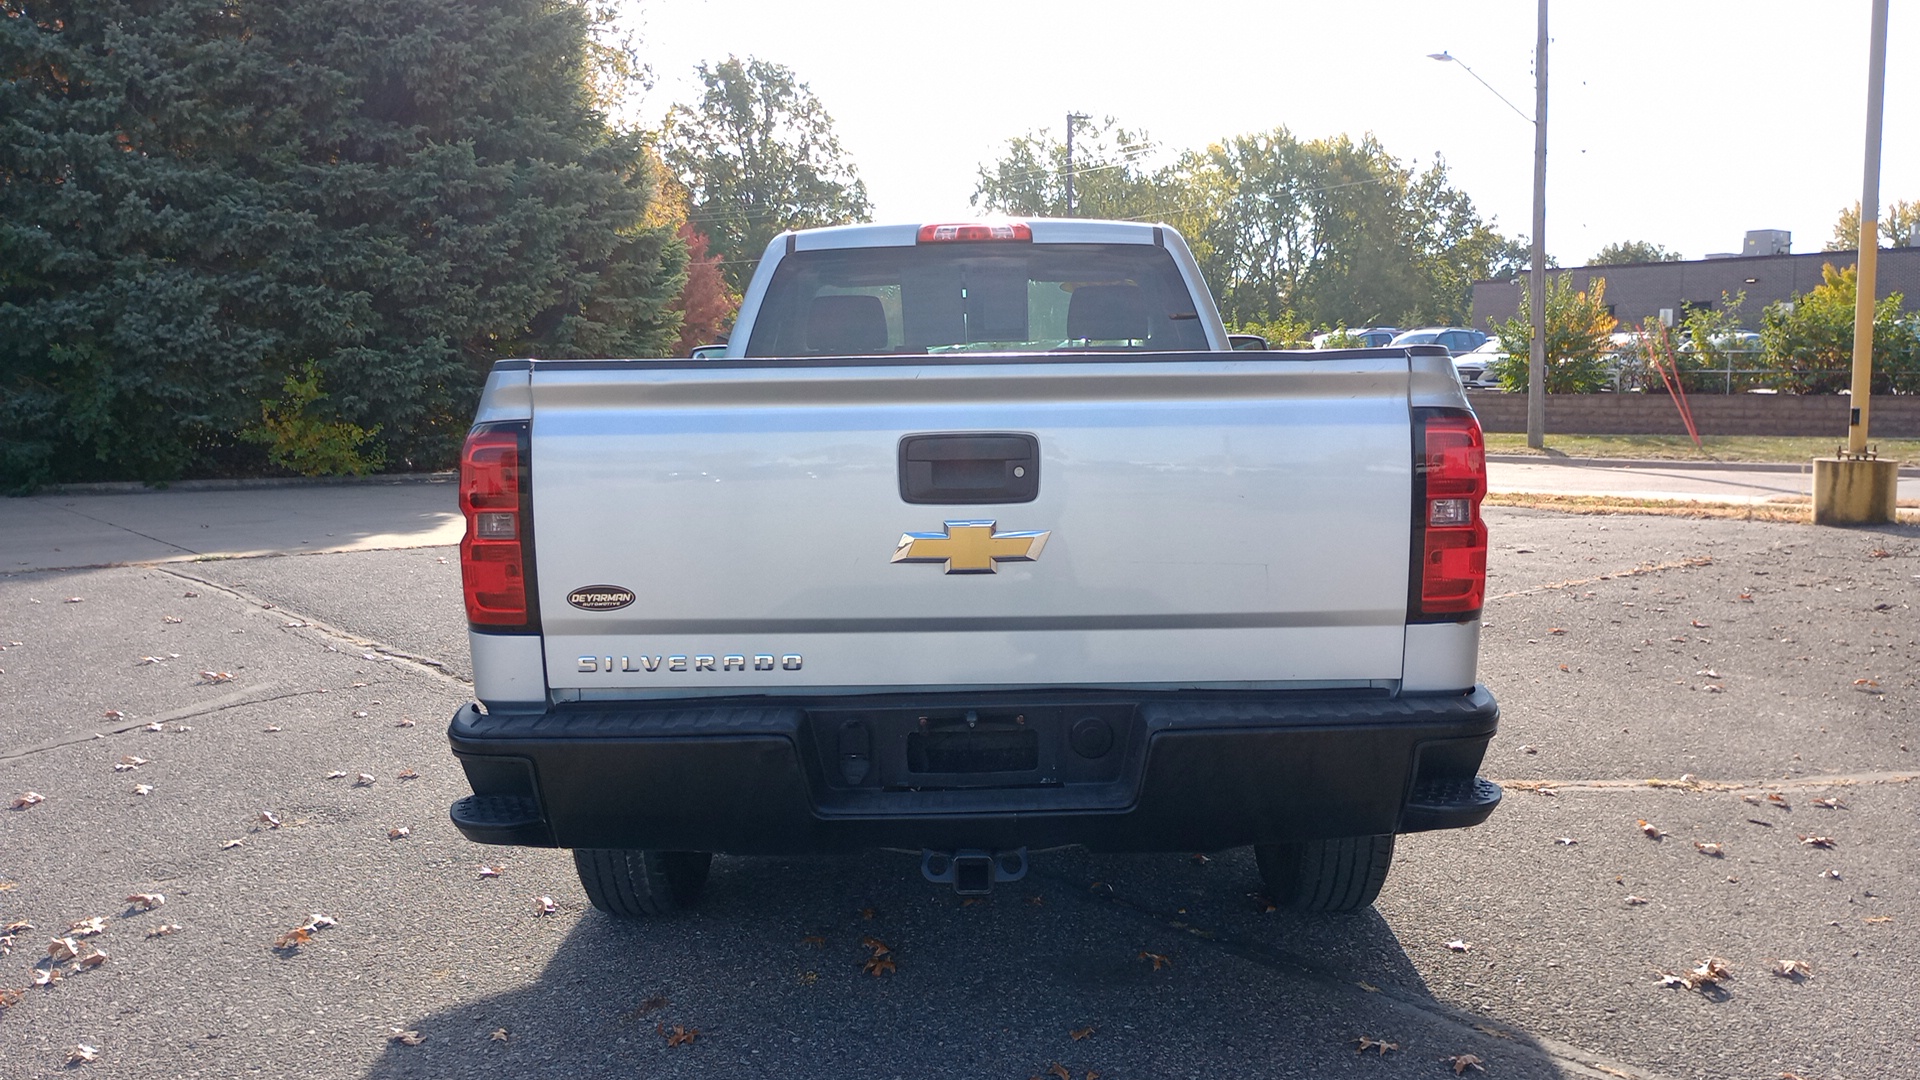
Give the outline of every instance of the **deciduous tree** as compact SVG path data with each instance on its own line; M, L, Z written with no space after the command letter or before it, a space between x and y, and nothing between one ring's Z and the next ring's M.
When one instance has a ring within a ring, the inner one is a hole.
M1681 261L1682 255L1654 242L1632 240L1608 244L1590 259L1587 265L1617 265L1643 263Z
M698 71L705 90L698 104L674 106L663 123L664 158L692 195L691 222L710 239L730 287L740 290L768 242L784 230L865 221L872 213L865 186L835 134L832 118L810 88L785 66L756 59L731 57L717 64L701 64Z
M1920 225L1920 200L1891 202L1879 219L1879 234L1882 246L1899 247L1908 245L1915 225ZM1824 247L1829 251L1856 250L1859 246L1860 220L1860 204L1857 200L1853 205L1841 211L1834 227L1832 236Z
M1548 275L1545 311L1547 393L1580 393L1598 391L1612 382L1605 357L1612 349L1611 336L1618 321L1606 311L1604 278L1593 277L1584 291L1574 290L1570 274ZM1495 364L1495 373L1506 390L1525 391L1530 381L1531 312L1529 298L1523 293L1517 316L1495 326L1495 333L1506 356Z

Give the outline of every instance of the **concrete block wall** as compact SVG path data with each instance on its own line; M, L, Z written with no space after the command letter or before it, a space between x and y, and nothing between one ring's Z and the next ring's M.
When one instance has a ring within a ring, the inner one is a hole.
M1700 435L1830 436L1838 442L1845 440L1851 399L1845 395L1704 394L1687 397L1695 424ZM1664 393L1548 394L1546 430L1551 434L1687 434L1674 400ZM1920 438L1920 395L1873 397L1869 419L1870 438ZM1527 394L1475 391L1468 397L1486 432L1525 433Z

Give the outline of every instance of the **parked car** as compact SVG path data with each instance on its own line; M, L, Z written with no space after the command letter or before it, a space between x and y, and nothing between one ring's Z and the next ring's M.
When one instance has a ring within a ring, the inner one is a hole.
M1497 339L1489 338L1482 345L1468 353L1454 357L1453 362L1463 387L1481 389L1498 389L1502 386L1495 366L1507 356Z
M1428 327L1405 331L1392 338L1389 343L1394 346L1422 344L1439 344L1447 348L1452 355L1459 356L1479 348L1489 340L1489 335L1481 331L1457 327Z
M1312 346L1317 349L1330 347L1328 341L1343 335L1354 343L1342 347L1363 347L1370 348L1387 346L1401 331L1397 327L1361 327L1327 332L1314 335L1311 340Z

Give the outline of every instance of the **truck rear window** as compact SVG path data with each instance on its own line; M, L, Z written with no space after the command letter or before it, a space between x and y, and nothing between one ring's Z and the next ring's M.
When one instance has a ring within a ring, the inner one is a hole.
M1207 347L1203 325L1170 253L1146 244L943 244L794 252L781 261L754 322L746 353L750 358L1073 349L1132 349L1154 351L1204 351Z

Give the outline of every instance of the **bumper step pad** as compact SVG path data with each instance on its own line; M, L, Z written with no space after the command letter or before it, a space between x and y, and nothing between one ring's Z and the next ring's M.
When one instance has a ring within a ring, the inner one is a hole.
M552 846L550 831L540 812L538 801L533 796L481 795L460 798L450 806L450 818L458 830L470 840L482 843L534 846Z
M1499 785L1484 778L1427 780L1416 783L1410 794L1403 818L1402 832L1410 832L1471 826L1486 820L1501 801L1503 790Z

